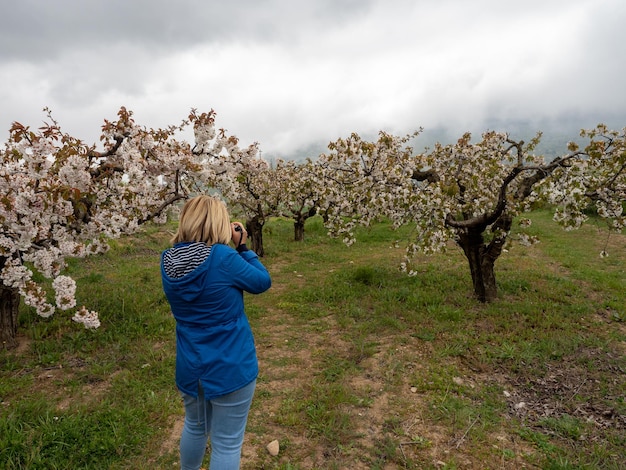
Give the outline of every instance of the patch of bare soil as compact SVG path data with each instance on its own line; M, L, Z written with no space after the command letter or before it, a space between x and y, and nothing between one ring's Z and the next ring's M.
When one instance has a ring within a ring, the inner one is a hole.
M307 432L289 432L277 422L283 408L294 400L298 400L302 389L308 388L314 375L319 368L317 364L319 351L329 347L335 350L342 347L337 341L337 337L329 329L315 335L295 335L289 318L280 313L264 318L263 338L257 337L257 348L260 365L260 375L253 405L249 418L248 430L242 451L242 469L265 468L263 462L269 457L265 446L275 439L283 446L287 445L292 456L297 455L299 464L304 468L312 468L324 461L327 450L310 438ZM255 434L256 427L260 430L260 434Z
M184 417L181 416L176 418L171 427L171 431L166 440L162 443L161 448L159 453L159 457L168 454L173 453L177 453L180 441L180 438L184 424Z
M619 358L612 353L589 349L583 349L576 354L545 366L546 371L544 375L537 377L518 376L510 378L511 390L508 395L510 413L524 420L530 427L545 428L550 419L560 419L564 417L572 417L593 425L593 431L589 436L581 435L580 440L602 441L605 429L626 430L626 416L617 409L616 404L624 398L606 390L624 390L625 371L619 363ZM612 383L607 385L602 377L612 377ZM548 433L553 433L554 429L547 429Z

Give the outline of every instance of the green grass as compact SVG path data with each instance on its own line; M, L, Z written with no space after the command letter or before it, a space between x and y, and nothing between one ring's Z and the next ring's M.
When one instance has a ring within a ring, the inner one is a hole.
M487 468L616 469L626 467L624 352L625 330L626 236L613 234L608 240L608 259L598 256L607 243L606 234L592 223L577 232L565 232L552 223L548 211L533 212L533 231L542 241L533 247L514 246L495 263L500 296L486 305L474 300L468 266L460 251L452 245L446 254L417 259L417 277L408 277L398 270L409 228L394 232L385 222L357 232L357 243L349 248L328 236L319 218L308 220L304 242L293 242L293 224L281 218L265 225L265 263L273 277L271 291L246 298L247 310L256 338L261 371L248 425L241 468L251 469L483 469ZM116 241L106 255L71 261L67 272L78 281L78 302L100 312L102 327L89 332L60 312L50 319L41 319L25 306L20 314L20 349L0 352L0 468L13 469L130 469L175 468L182 407L173 381L175 356L174 323L161 288L158 254L168 246L169 228L152 227L136 237ZM276 438L282 447L278 457L271 457L264 447Z

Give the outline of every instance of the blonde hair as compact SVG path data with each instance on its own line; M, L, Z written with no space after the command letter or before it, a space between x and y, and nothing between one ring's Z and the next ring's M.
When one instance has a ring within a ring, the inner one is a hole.
M221 200L215 197L205 195L201 195L188 200L185 204L180 215L178 230L171 240L172 244L183 242L202 242L208 245L212 245L217 243L228 244L232 237L232 233L229 214L225 203Z

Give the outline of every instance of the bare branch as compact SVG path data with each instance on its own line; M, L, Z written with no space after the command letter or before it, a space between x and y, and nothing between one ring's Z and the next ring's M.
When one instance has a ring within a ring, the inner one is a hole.
M162 212L176 202L185 199L186 195L177 192L171 195L168 199L164 200L162 204L145 218L137 220L139 225L143 224L161 215Z

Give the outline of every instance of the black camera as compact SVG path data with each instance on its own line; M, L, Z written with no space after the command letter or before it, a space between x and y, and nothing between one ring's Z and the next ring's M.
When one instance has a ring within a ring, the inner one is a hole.
M234 229L237 232L242 232L242 227L240 225L236 225Z

